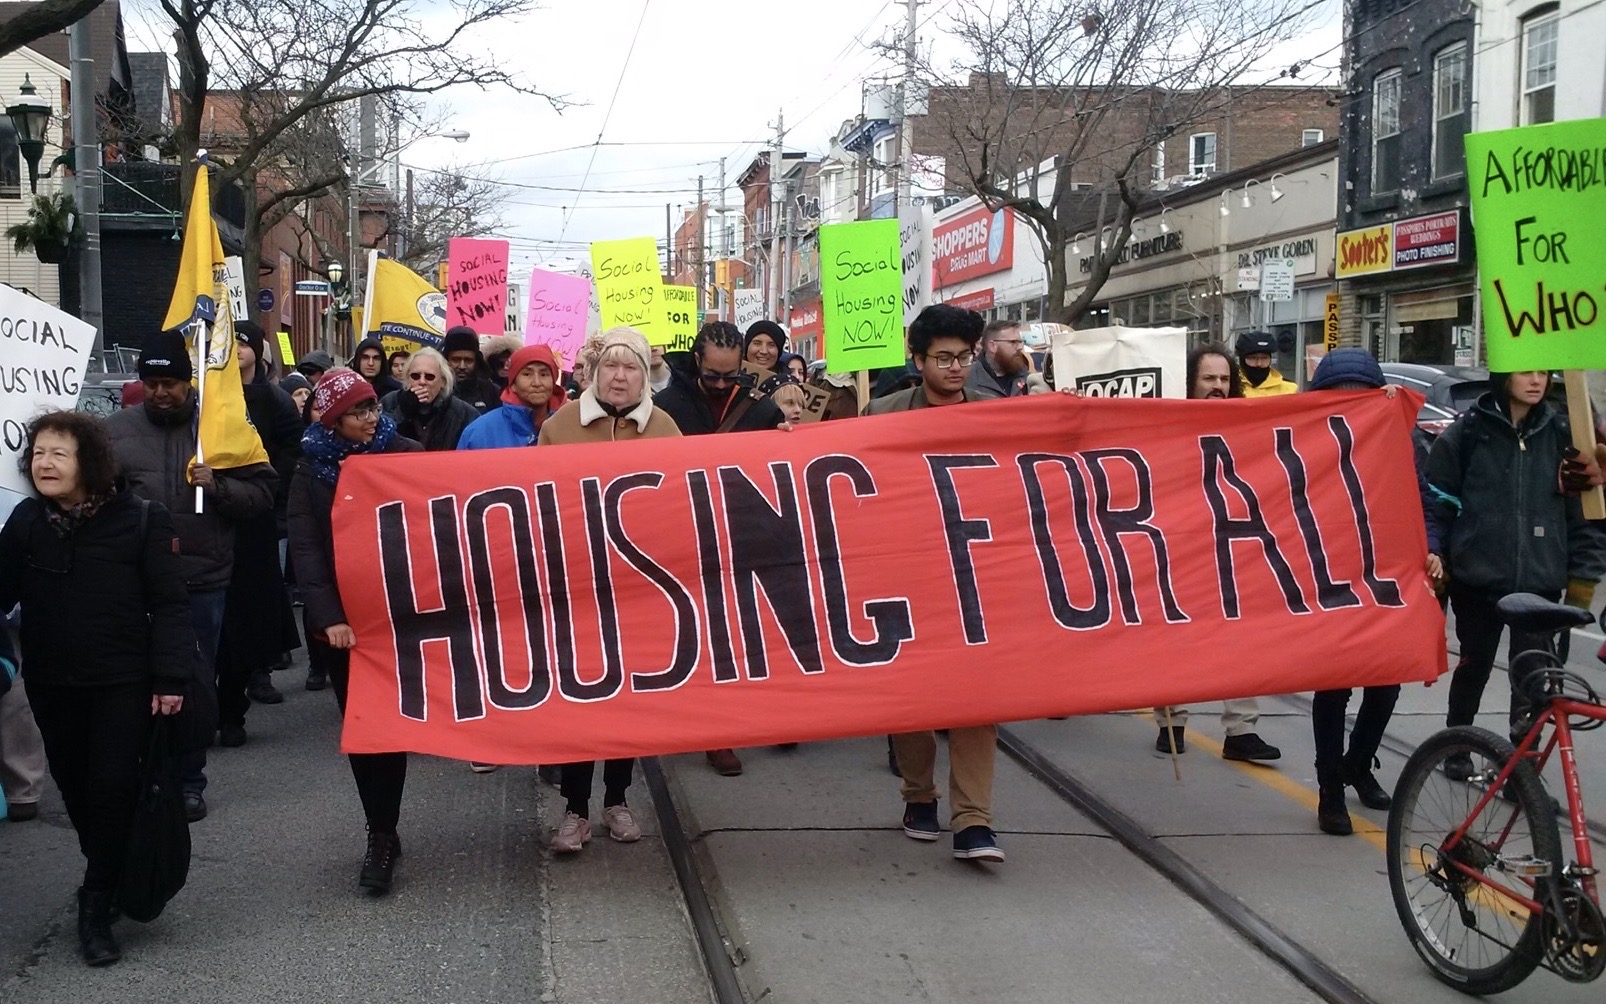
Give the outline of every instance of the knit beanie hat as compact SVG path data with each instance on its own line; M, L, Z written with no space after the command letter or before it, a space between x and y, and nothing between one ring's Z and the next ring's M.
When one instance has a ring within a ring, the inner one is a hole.
M500 397L504 403L523 406L524 402L513 393L513 384L520 372L529 365L540 364L547 368L553 379L553 391L548 404L548 411L554 411L561 407L567 398L562 386L561 372L550 346L542 344L524 346L511 354L507 371L508 385Z
M1340 348L1332 351L1323 357L1309 383L1309 390L1327 389L1339 384L1360 384L1373 388L1382 388L1387 382L1379 364L1371 354L1360 348Z
M444 337L440 350L443 356L449 357L452 352L459 351L472 351L478 356L481 350L479 336L472 328L465 326L454 326L448 330Z
M597 357L599 359L611 348L617 345L627 348L639 361L644 374L649 373L651 352L650 347L644 335L632 327L621 325L612 328L603 333Z
M249 320L237 320L234 324L236 339L250 346L259 365L264 364L263 355L265 333L259 325Z
M353 370L342 367L327 371L314 389L313 408L319 415L320 422L327 428L333 428L339 419L356 405L368 400L376 400L377 396L371 383Z
M298 390L311 390L312 386L305 376L297 372L293 372L281 378L278 384L279 388L288 394L292 394Z
M143 343L137 369L137 373L141 381L168 378L189 382L193 376L193 368L187 341L181 332L174 330L154 332L147 335Z
M784 329L773 320L761 319L750 325L744 337L744 353L755 337L760 334L769 335L775 343L778 350L786 350L788 342L788 337Z

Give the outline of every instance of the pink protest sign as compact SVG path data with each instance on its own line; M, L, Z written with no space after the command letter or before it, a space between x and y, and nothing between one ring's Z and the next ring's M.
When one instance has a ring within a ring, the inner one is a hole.
M451 238L448 246L447 326L468 326L478 334L501 335L507 331L509 245L507 241Z
M528 311L525 329L526 344L547 344L555 351L565 369L571 369L585 338L591 298L591 281L584 277L535 269L531 272Z

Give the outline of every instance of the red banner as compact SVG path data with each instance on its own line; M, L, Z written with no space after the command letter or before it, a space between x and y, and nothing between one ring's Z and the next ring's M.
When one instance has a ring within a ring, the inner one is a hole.
M1424 578L1426 545L1408 434L1420 399L1363 391L1226 402L1085 400L1053 395L812 425L799 430L609 444L352 458L343 472L333 519L342 597L357 638L342 748L351 752L409 750L483 762L547 763L874 734L1328 688L1431 680L1445 670L1444 620Z

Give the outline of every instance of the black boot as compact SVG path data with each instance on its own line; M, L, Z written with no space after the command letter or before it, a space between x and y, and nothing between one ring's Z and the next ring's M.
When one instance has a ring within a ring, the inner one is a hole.
M1318 826L1325 833L1333 835L1350 835L1354 831L1347 808L1343 783L1335 779L1320 782L1319 791Z
M359 886L378 895L386 894L391 888L396 859L400 856L399 838L393 833L369 831L367 847L359 879Z
M1360 763L1349 757L1342 762L1341 775L1344 785L1354 788L1362 804L1374 810L1387 810L1391 804L1391 798L1387 791L1378 783L1372 772L1372 768L1381 766L1380 762L1374 755L1368 763Z
M93 891L81 888L78 891L78 935L81 949L85 962L91 966L109 965L120 960L121 952L112 934L110 926L110 914L112 903L112 893L108 891Z

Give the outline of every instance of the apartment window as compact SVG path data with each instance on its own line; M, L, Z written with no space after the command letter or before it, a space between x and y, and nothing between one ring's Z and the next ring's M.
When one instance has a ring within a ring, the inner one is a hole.
M1560 13L1553 8L1544 13L1532 16L1523 21L1522 36L1522 94L1521 123L1525 125L1551 122L1555 120L1555 98L1559 25Z
M1449 47L1436 56L1434 61L1433 150L1433 176L1435 180L1464 174L1465 164L1464 145L1468 50L1465 42Z
M1190 141L1190 160L1189 175L1200 176L1216 170L1216 133L1211 132L1191 135Z
M0 116L0 199L21 199L22 164L16 131L8 117Z
M1373 193L1396 191L1400 185L1400 161L1401 145L1400 126L1401 70L1395 69L1381 74L1374 79L1373 132Z
M1324 131L1321 129L1304 129L1302 133L1301 146L1306 147L1313 146L1324 142Z
M1164 143L1162 142L1156 145L1154 152L1152 170L1152 183L1161 184L1166 180L1166 155Z

